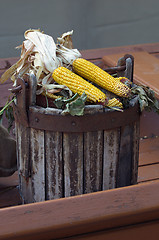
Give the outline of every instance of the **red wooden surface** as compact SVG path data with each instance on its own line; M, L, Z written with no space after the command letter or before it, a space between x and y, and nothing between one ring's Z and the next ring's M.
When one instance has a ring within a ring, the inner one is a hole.
M55 239L68 237L68 239L107 239L111 240L116 239L156 239L159 231L159 198L158 194L159 184L159 129L158 124L159 120L159 116L154 113L149 113L143 112L141 119L141 131L138 180L139 184L133 186L111 190L85 195L63 199L18 206L21 202L17 187L18 183L18 177L17 173L8 178L0 178L0 219L4 219L0 223L0 239ZM158 58L159 56L159 43L149 44L121 47L91 50L82 51L82 55L87 59L100 62L101 66L105 64L102 60L103 56L119 53L142 51L145 51ZM0 107L4 106L8 92L8 88L13 85L10 82L0 85ZM0 73L4 72L6 64L13 63L18 59L7 59L8 63L3 59L0 60Z
M100 192L55 200L54 200L21 206L7 208L0 211L0 216L3 221L0 221L0 239L35 239L57 239L67 237L81 237L81 240L85 235L90 240L92 235L99 239L101 239L97 237L103 234L109 237L105 239L113 239L110 235L110 230L114 232L119 230L123 233L122 229L126 227L131 229L131 225L138 228L142 223L151 225L152 221L158 226L159 208L159 181L143 184L142 184ZM146 232L141 231L146 240ZM158 228L155 231L156 234L158 232ZM131 239L130 231L129 235L129 239Z

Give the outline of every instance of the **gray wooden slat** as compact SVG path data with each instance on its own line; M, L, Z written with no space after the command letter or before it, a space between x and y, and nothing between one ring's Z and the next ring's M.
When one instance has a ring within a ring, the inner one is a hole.
M103 168L102 170L103 164L103 131L98 131L94 132L88 132L84 133L84 177L83 182L84 180L84 193L88 193L92 192L101 191L102 189L102 178ZM85 108L85 114L94 114L96 113L103 112L103 106L97 105L90 105Z
M102 169L103 163L102 165L103 159L103 131L98 131L96 132L92 132L84 133L84 193L88 193L92 192L101 191L102 189L102 173L103 173Z
M117 178L116 187L120 187L127 186L131 184L132 175L132 171L133 145L133 124L122 127L121 127L120 146L119 152L119 156L117 172Z
M31 170L32 182L33 192L33 196L34 202L38 202L46 200L45 199L45 159L44 152L45 154L44 145L44 131L32 129L31 127L30 132L30 152Z
M118 159L119 149L119 140L120 133L119 129L113 129L115 130L110 130L104 131L104 147L103 166L103 190L105 190L115 188L116 184L116 175Z
M63 151L64 171L64 195L65 197L82 194L83 192L83 134L81 133L64 133L63 136Z
M131 184L136 184L137 182L138 174L138 170L139 154L139 149L140 133L140 123L139 121L135 123L134 122L133 138L133 147L132 162L132 175Z
M30 154L29 155L30 147L30 129L23 126L23 125L16 123L16 133L17 149L18 163L19 181L19 188L20 192L23 202L29 203L33 202L32 181L30 175L30 158L29 160Z
M63 190L64 192L63 185L63 168L62 149L62 133L56 132L45 131L45 145L46 169L45 167L46 174L45 181L46 179L45 185L46 183L46 200L53 199L55 199L63 197Z

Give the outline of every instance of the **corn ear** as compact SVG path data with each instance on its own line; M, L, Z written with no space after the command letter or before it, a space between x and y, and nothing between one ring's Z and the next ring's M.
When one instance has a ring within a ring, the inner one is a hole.
M74 60L73 64L73 68L75 72L86 79L91 81L95 83L105 89L121 97L128 97L130 93L130 88L129 88L124 84L117 80L112 76L94 64L82 58L77 58L79 59Z
M123 104L116 98L111 98L113 99L109 99L107 106L110 107L117 107L123 109Z
M64 67L57 67L59 68L55 69L52 75L54 80L59 84L66 85L72 92L77 93L81 96L84 91L87 96L87 99L88 101L100 103L104 105L108 102L107 97L104 93L94 86L85 80L81 77L74 73L68 69Z
M57 96L51 93L46 92L42 92L41 95L46 96L49 98L54 99L56 99L60 97L61 96Z

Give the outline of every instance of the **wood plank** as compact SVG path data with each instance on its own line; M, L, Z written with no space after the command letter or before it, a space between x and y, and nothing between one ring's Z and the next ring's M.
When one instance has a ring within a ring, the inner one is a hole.
M63 154L64 174L64 196L67 197L82 194L83 192L83 133L63 133Z
M117 228L110 230L103 231L90 233L82 235L78 235L73 237L67 238L69 240L76 240L74 239L81 240L105 240L115 240L119 239L126 240L137 240L135 239L146 240L153 239L153 240L157 239L157 237L159 233L159 221L149 221L151 222L147 222L130 226L129 226L122 228Z
M120 130L118 129L113 129L115 130L104 131L104 147L103 166L103 190L111 189L116 187L116 182L117 168L119 152L120 133Z
M18 171L16 171L12 176L6 177L0 177L0 190L4 188L13 187L18 186L19 183L18 178Z
M30 131L30 153L31 171L32 188L33 194L33 202L37 202L44 201L45 199L45 157L44 152L45 154L44 145L44 131L31 128ZM27 203L27 199L26 197L26 201ZM28 182L24 183L27 184L27 183Z
M88 193L92 192L101 191L102 189L103 169L103 131L96 131L92 132L87 132L83 133L84 153L84 173L83 178L84 192L82 193ZM94 114L99 112L103 112L103 106L97 105L89 105L85 109L85 114Z
M159 129L158 125L159 121L159 114L156 113L152 111L150 112L143 111L140 118L140 136L142 137L146 136L144 137L152 137L159 136Z
M20 195L22 196L23 202L31 202L33 201L32 184L31 178L30 176L31 172L30 154L29 155L30 149L29 139L30 137L30 130L22 125L18 123L16 123L16 132L17 150L17 161L19 177L19 187Z
M159 51L159 43L152 43L150 44L143 44L133 45L123 46L107 48L93 49L80 51L83 57L89 60L97 59L101 59L104 57L102 56L108 55L120 53L124 53L145 51L149 53L158 53Z
M0 210L0 218L4 220L0 222L0 239L6 240L7 239L23 239L23 240L31 238L35 240L48 239L54 239L75 236L79 234L84 234L99 231L104 231L109 229L113 229L117 227L125 227L131 225L142 223L146 221L154 221L159 219L159 181L143 184L142 184L121 188L88 194L56 200L52 200L44 202L8 208Z
M152 138L144 139L140 141L140 148L139 152L140 150L139 159L139 166L142 166L150 164L159 163L159 137L155 138Z
M133 132L133 146L132 153L133 151L132 158L132 164L131 168L132 173L131 184L135 184L137 183L138 175L138 171L139 159L140 151L139 153L140 137L139 139L140 133L140 122L138 121L134 123Z
M19 193L19 188L18 186L19 182L18 175L18 171L11 176L9 177L1 177L0 180L0 208L3 208L12 206L16 206L22 204L22 200Z
M159 59L148 53L143 51L139 52L133 52L129 51L129 54L132 54L134 57L134 82L138 84L144 84L142 85L148 86L153 90L158 98L159 98L159 80L158 82L159 76ZM124 56L127 52L124 53L116 54L105 56L104 55L103 59L106 64L110 64L110 66L115 66L117 63L118 59Z
M14 206L20 205L22 204L22 200L20 196L18 187L10 187L6 188L2 190L0 190L0 208L4 208Z
M138 183L144 182L146 181L150 181L154 180L159 179L159 164L154 164L152 165L148 165L139 167L138 172Z
M133 156L132 158L133 152L132 153L133 137L133 125L126 125L128 126L121 127L120 139L119 156L118 163L117 176L117 180L116 187L121 187L126 186L131 184L131 180L132 176L131 177L132 160Z
M63 187L64 182L63 175L63 168L62 149L62 133L57 132L45 131L45 179L46 200L60 198L64 196L64 191Z
M96 132L90 132L84 133L84 180L84 193L88 193L92 192L101 191L102 189L103 161L103 131L98 131Z

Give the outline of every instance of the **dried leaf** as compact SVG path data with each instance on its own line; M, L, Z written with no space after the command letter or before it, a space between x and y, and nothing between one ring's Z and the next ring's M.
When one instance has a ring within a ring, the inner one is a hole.
M73 45L71 35L72 37L73 31L73 30L62 34L60 38L59 36L57 39L58 42L59 40L60 45L62 45L67 48L69 49L73 49Z
M35 30L29 29L31 30L27 30L24 35L26 39L30 40L35 46L40 55L41 59L42 60L44 64L46 69L50 72L53 72L60 64L57 58L56 57L56 45L52 37L48 35L44 34L41 32L37 30Z
M60 58L63 64L72 65L74 60L80 57L81 57L81 56L80 52L76 49L69 49L61 45L58 45L57 48L56 53L57 51L57 57Z
M17 69L18 66L21 62L21 58L18 62L13 65L7 70L2 74L0 81L0 83L3 83L7 80L14 74Z
M142 112L144 109L148 111L152 111L152 110L158 113L159 113L159 103L155 96L154 91L148 87L146 86L137 86L137 85L132 88L132 92L133 94L138 96L139 99L140 109Z

